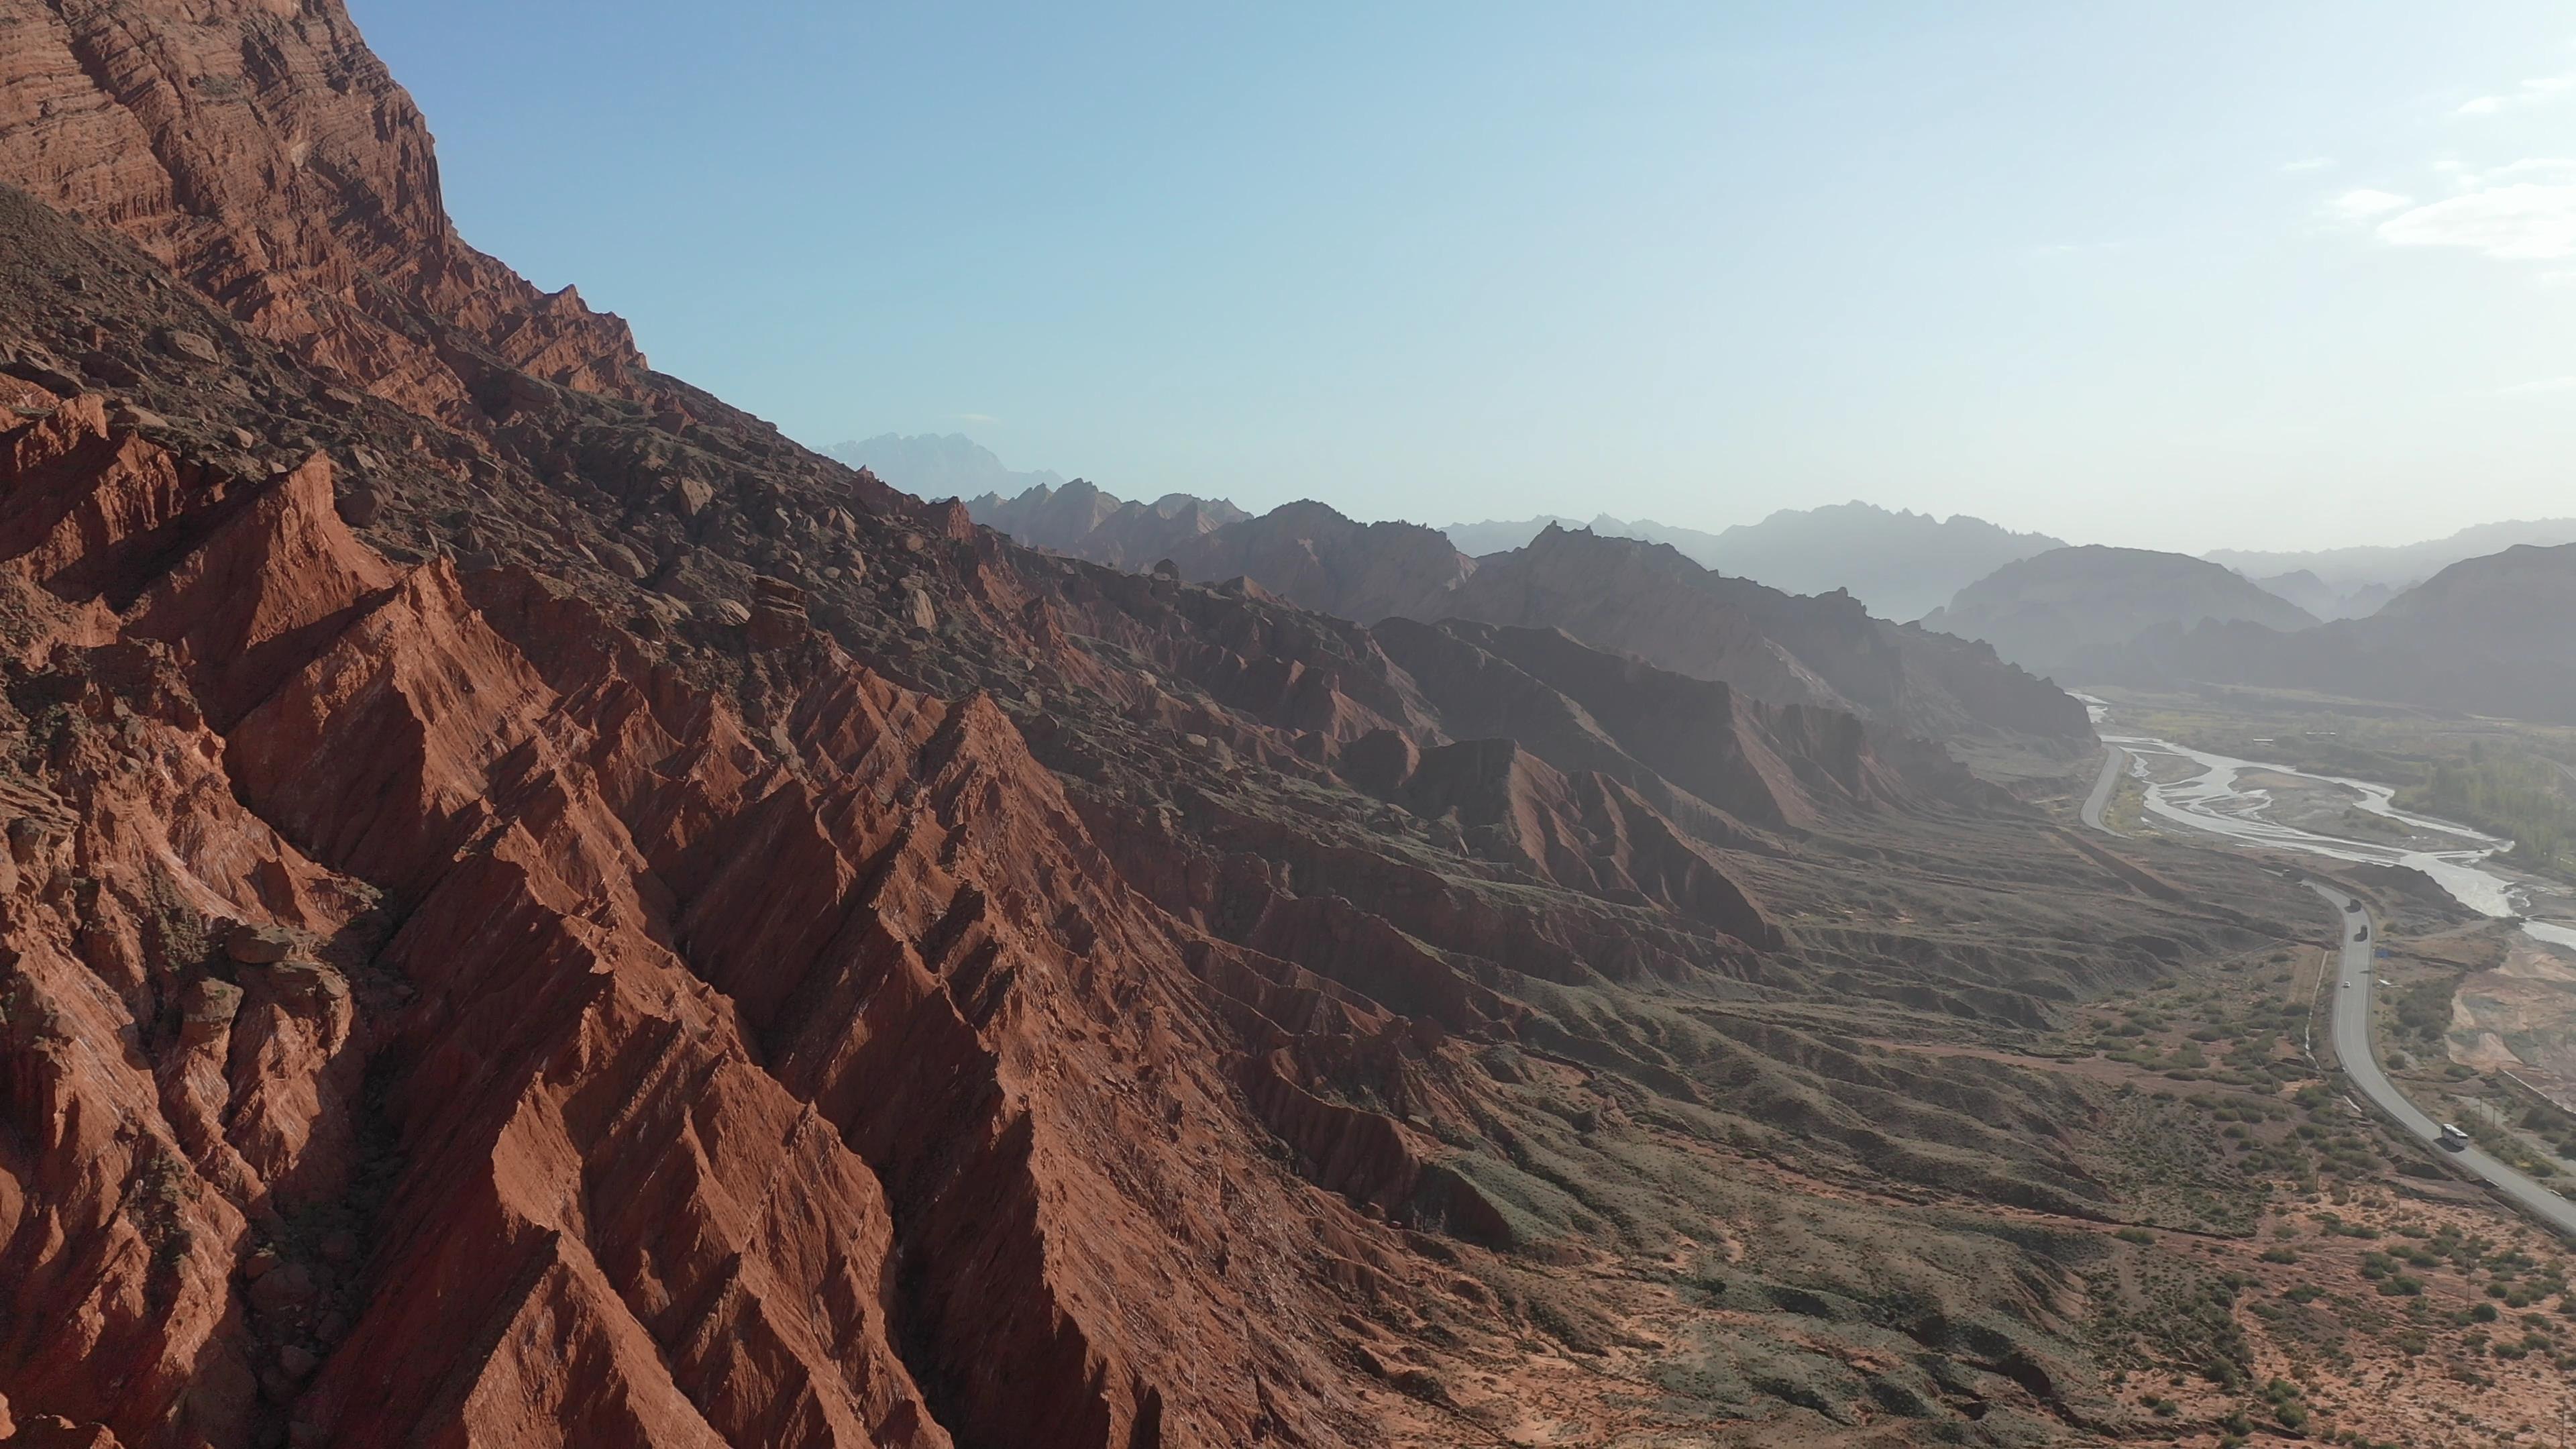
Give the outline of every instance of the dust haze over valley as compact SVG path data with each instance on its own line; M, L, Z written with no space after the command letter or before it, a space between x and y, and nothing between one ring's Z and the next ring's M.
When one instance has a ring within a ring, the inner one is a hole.
M547 4L0 3L0 1445L201 1449L427 1444L1127 1449L1234 1446L2546 1444L2576 1417L2576 522L2552 518L2569 170L2536 140L2576 87L2525 62L2557 17L2104 16L1466 12L979 15L786 5L741 17Z

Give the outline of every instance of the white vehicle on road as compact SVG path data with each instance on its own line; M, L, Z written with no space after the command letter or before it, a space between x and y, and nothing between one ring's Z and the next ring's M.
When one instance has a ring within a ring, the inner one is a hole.
M2456 1152L2464 1150L2471 1142L2471 1136L2457 1125L2446 1123L2441 1125L2438 1139L2441 1146L2447 1150Z

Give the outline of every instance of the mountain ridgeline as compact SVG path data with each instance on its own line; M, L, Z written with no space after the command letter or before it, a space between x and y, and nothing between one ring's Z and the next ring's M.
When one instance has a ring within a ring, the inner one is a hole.
M2576 724L2576 649L2565 621L2576 616L2576 544L2522 545L2452 563L2424 582L2369 607L2323 621L2288 600L2280 578L2256 582L2208 560L2140 550L2088 548L2062 550L2012 564L1967 589L1922 626L1987 641L2004 657L2069 683L2165 688L2226 685L2405 705L2417 709Z
M1000 530L1030 546L1125 567L1139 568L1185 547L1213 530L1250 517L1229 502L1175 494L1149 504L1119 500L1082 479L1065 484L1035 486L1009 499L990 493L971 498L966 505L976 521Z
M2101 681L2155 686L2194 682L2296 689L2452 712L2576 725L2576 633L2566 626L2576 615L2576 543L2551 547L2524 545L2452 564L2367 617L2333 621L2314 629L2283 631L2248 621L2206 621L2189 629L2141 637L2100 657L2088 675Z
M1753 578L1790 594L1851 593L1876 616L1912 621L1947 603L1958 590L2013 561L2064 546L2063 541L2036 533L2017 533L1966 515L1942 518L1854 502L1805 510L1781 510L1755 524L1737 525L1716 533L1602 515L1581 526L1596 534L1665 543L1708 570ZM1573 519L1544 517L1535 520L1451 525L1445 530L1463 551L1475 556L1522 547L1548 526L1577 527Z
M2001 656L2038 672L2078 678L2112 651L2154 632L2179 633L2206 621L2244 621L2272 629L2293 630L2314 626L2316 618L2225 567L2183 554L2086 545L2059 549L2007 565L1961 591L1950 605L1925 617L1923 627L1989 642Z
M1990 735L2032 739L2054 748L2087 748L2092 738L2080 706L2056 689L2000 661L1983 646L1874 618L1846 593L1807 598L1703 568L1671 546L1549 524L1521 547L1471 559L1443 531L1402 522L1359 523L1320 503L1304 501L1208 529L1161 534L1167 560L1181 578L1213 583L1239 579L1270 596L1354 621L1459 619L1520 628L1545 628L1697 678L1727 682L1760 699L1850 711L1898 733L1947 740ZM1130 516L1140 507L1093 494L1081 516L1104 520L1088 532L1053 531L1047 546L1103 561L1134 564ZM1008 531L1016 518L1044 527L1062 495L1033 494L986 504L977 519ZM1198 522L1210 517L1200 505L1173 510Z
M2204 557L2266 582L2305 575L2338 599L2374 590L2373 602L2380 603L2460 562L2519 546L2552 547L2576 542L2576 518L2504 521L2468 527L2444 538L2397 546L2362 546L2295 552L2218 549ZM2332 616L2312 607L2322 617L2351 617L2370 611L2356 605Z

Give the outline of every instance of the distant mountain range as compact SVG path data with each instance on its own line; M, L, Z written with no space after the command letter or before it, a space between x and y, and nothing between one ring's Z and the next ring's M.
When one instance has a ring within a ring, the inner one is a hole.
M2576 576L2576 519L2498 522L2418 544L2291 553L2219 550L2200 556L2063 543L1962 515L1945 519L1858 503L1790 511L1714 533L1606 515L1424 525L1358 522L1319 502L1292 503L1258 518L1228 501L1176 494L1141 503L1047 471L1016 471L967 437L885 435L830 451L923 496L961 496L974 519L1037 547L1141 571L1166 560L1192 581L1231 581L1364 624L1394 618L1548 628L1773 702L1841 707L1925 737L1955 741L1984 733L2046 738L2069 732L2041 675L2077 682L2276 684L2367 698L2576 723L2576 657L2560 660L2562 570Z
M2320 620L2366 617L2376 612L2410 585L2374 582L2343 590L2327 583L2311 570L2302 570L2251 580L2257 587L2304 610Z
M970 516L1029 545L1095 561L1142 569L1169 555L1213 529L1248 518L1250 514L1229 502L1172 494L1150 504L1120 500L1082 479L1056 486L1040 484L1012 497L990 492L966 500Z
M1016 494L1033 487L1056 487L1065 484L1064 476L1049 470L1013 471L995 453L961 434L903 435L889 433L862 440L846 442L824 449L827 455L852 467L866 467L884 481L926 499L965 498L988 492Z
M2339 596L2377 585L2400 591L2466 559L2495 554L2518 545L2549 547L2576 542L2576 518L2504 521L2469 527L2444 538L2397 546L2366 546L2304 552L2269 552L2223 549L2210 551L2205 557L2260 581L2305 573ZM2316 612L2305 600L2294 600Z
M2459 712L2576 724L2576 633L2566 626L2576 615L2576 545L2520 546L2453 564L2367 618L2340 620L2307 630L2284 632L2247 621L2208 621L2189 629L2148 634L2098 660L2087 676L2102 682L2153 684L2200 682L2296 689Z
M2222 565L2188 555L2102 546L2060 548L2008 564L1959 592L1950 605L1923 618L1922 627L1989 642L2002 657L2036 672L2066 675L2155 629L2188 630L2206 620L2251 622L2284 631L2314 627L2317 618Z
M1945 604L1960 588L2015 560L2064 546L2064 541L2037 533L2017 533L1963 514L1945 519L1854 502L1812 509L1777 511L1762 521L1713 533L1643 520L1629 521L1602 514L1585 523L1555 515L1526 520L1452 524L1444 530L1463 552L1475 555L1521 547L1550 525L1667 544L1706 569L1746 577L1794 594L1850 593L1877 616L1911 620Z
M1152 505L1130 504L1078 483L1008 499L988 496L967 504L977 521L1074 556L1142 565L1135 535L1158 519L1189 522L1154 535L1154 546L1182 579L1235 586L1368 625L1392 619L1552 630L1693 678L1725 683L1765 702L1841 709L1923 739L2013 738L2088 748L2092 737L2081 707L2058 689L2002 662L1985 646L1874 618L1850 596L1803 597L1703 568L1672 546L1550 524L1519 547L1470 558L1441 530L1400 522L1360 523L1319 502L1297 502L1249 519L1228 505L1177 497Z
M2009 564L2068 546L2065 540L2037 532L2017 532L1966 514L1946 518L1858 502L1775 512L1761 521L1714 532L1602 513L1585 520L1566 515L1451 523L1438 531L1470 558L1523 548L1550 526L1666 544L1706 569L1756 580L1794 595L1848 592L1879 617L1910 621L1947 607L1958 592ZM975 515L1021 540L1058 551L1139 567L1206 530L1250 516L1229 502L1176 493L1148 503L1122 503L1076 479L1067 497L1065 476L1049 470L1015 470L967 436L885 434L828 448L829 455L923 497L968 499ZM2414 544L2293 552L2217 549L2203 555L2317 620L2368 617L2399 594L2457 562L2523 544L2542 546L2576 543L2576 518L2492 522Z

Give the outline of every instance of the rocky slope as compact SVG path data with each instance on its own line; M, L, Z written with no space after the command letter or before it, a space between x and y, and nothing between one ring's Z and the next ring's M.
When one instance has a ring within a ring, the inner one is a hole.
M2177 634L2210 620L2222 624L2239 621L2284 632L2311 627L2318 621L2307 612L2224 567L2185 555L2088 545L2057 550L2011 564L1962 590L1950 604L1922 619L1924 629L1985 641L2001 656L2034 671L2084 677L2105 656L2154 630Z
M1534 627L1395 619L1368 628L1264 596L1033 552L820 456L642 362L513 365L515 278L461 291L444 222L389 239L359 130L337 132L348 203L262 219L112 156L122 122L56 131L21 181L91 176L87 225L7 186L0 195L0 1283L0 1434L35 1445L1019 1445L1456 1444L1550 1421L1776 1442L2101 1440L2138 1427L2108 1377L2130 1361L2087 1327L2118 1285L2116 1222L2180 1227L2249 1184L2213 1159L2178 1193L2145 1191L2134 1164L2184 1129L2098 1083L1996 1058L1873 1045L1891 1037L2017 1040L2099 991L2282 937L2302 902L2181 855L2182 901L2133 893L1942 757L1837 709L1774 702ZM238 147L295 149L306 56L431 177L415 119L327 0L288 13L160 3L13 17L22 33L145 58L186 97L257 61ZM381 250L350 310L301 262L231 286L169 241L235 226ZM376 327L409 372L331 362ZM299 330L252 297L291 298L331 325Z

